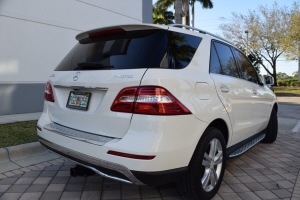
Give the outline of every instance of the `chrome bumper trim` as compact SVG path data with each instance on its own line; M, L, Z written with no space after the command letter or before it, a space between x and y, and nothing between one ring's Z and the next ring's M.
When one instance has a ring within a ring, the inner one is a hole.
M124 179L112 176L109 175L104 173L93 167L89 166L86 165L68 158L67 159L79 164L92 170L98 174L107 178L127 183L139 185L146 185L140 181L133 175L129 169L124 166L118 164L103 160L83 154L72 150L53 143L44 139L40 137L39 140L40 143L50 147L51 148L57 151L70 156L79 160L81 160L85 162L90 163L97 166L102 167L119 172L125 176L129 179L129 181ZM58 153L55 153L61 156L63 156Z
M55 123L49 123L51 124L46 124L43 128L47 130L61 135L66 137L70 137L70 138L85 142L97 145L102 146L106 143L114 139L116 139L115 138L98 135L81 131L65 127Z
M58 85L54 85L55 88L67 88L77 90L81 90L79 89L84 90L99 90L106 91L109 89L105 87L93 87L77 86L70 86Z

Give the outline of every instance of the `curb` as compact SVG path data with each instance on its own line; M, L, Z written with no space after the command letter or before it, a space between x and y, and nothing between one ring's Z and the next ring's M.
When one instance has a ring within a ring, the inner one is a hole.
M30 143L13 146L8 147L0 148L0 163L9 162L13 160L15 160L24 159L24 158L33 156L37 154L45 153L48 151L38 142L32 142L34 143Z
M10 162L10 159L9 158L7 149L3 148L0 148L0 163L6 162Z
M11 160L18 160L22 159L39 154L48 152L46 148L42 146L39 142L35 142L31 143L23 144L15 146L7 147L6 148L8 152L8 156L10 159Z
M55 159L60 158L59 156L50 152L38 142L34 142L32 143L22 144L20 145L2 148L0 148L0 173L2 173L16 169L29 166L31 165L40 163Z

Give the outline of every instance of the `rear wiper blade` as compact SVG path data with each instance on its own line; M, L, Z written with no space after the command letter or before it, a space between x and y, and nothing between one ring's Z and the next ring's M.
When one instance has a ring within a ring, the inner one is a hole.
M100 69L105 68L114 68L114 66L112 65L104 65L100 63L96 62L79 62L81 63L77 63L78 67L84 68L87 69L91 69L96 68Z

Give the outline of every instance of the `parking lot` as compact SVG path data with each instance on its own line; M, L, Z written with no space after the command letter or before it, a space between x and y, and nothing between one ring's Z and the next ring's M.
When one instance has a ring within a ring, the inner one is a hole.
M298 175L300 167L300 127L297 128L300 121L300 97L279 97L280 104L278 116L279 118L279 133L276 142L272 144L266 144L260 143L241 156L228 160L223 182L218 193L213 199L234 200L243 199L247 200L264 199L300 199L300 177L298 180ZM14 170L5 174L10 177L0 179L0 200L12 200L19 199L24 200L47 199L51 200L62 199L81 199L85 200L94 199L143 199L152 200L161 199L168 200L185 199L178 194L174 184L170 184L157 187L138 186L118 182L96 175L88 177L70 177L69 169L75 165L74 163L61 159L57 159L52 161L46 162L25 168L21 170Z

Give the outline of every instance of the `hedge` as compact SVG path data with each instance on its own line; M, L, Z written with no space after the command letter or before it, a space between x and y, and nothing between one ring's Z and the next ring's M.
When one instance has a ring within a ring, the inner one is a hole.
M300 82L296 79L286 79L284 80L278 80L277 82L278 86L300 86Z

